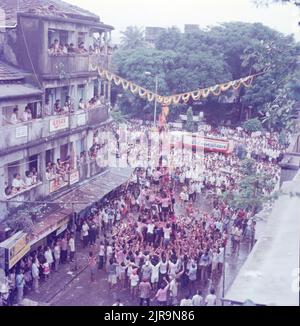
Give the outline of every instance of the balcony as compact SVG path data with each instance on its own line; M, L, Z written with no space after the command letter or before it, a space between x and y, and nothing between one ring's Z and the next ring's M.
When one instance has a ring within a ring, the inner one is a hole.
M33 201L35 200L43 194L43 184L40 180L38 183L32 186L22 190L14 194L8 196L4 196L4 199L7 200L6 205L6 209L8 210L16 208L24 204L24 202Z
M100 105L92 109L79 111L75 113L67 115L51 116L40 119L35 119L28 122L20 123L13 125L5 125L0 128L1 135L0 140L0 152L16 146L26 145L31 142L38 141L44 138L48 138L60 133L77 129L86 126L96 126L106 121L108 117L108 112L106 106Z
M90 72L94 71L93 67L100 65L101 67L108 68L110 59L110 55L98 54L97 53L91 54L85 53L87 54L70 54L54 56L55 55L48 55L44 67L42 67L42 74L48 76L62 76L66 74L78 74Z

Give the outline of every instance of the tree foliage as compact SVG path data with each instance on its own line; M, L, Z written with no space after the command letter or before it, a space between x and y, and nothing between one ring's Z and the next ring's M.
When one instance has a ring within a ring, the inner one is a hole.
M228 92L223 96L218 98L211 96L202 102L208 107L213 106L216 112L223 103L232 103L232 108L240 110L238 115L233 109L231 113L242 117L243 107L251 107L252 117L264 115L265 105L275 100L278 89L288 84L295 94L300 86L295 71L297 67L297 57L300 53L300 49L293 39L259 23L254 24L237 22L225 23L197 32L185 34L180 32L177 28L169 28L162 32L156 39L154 48L145 45L142 32L132 27L127 29L126 36L122 43L122 47L114 54L113 62L117 72L123 77L133 81L148 89L155 91L155 80L154 76L158 75L158 89L160 94L165 95L184 92L213 85L246 76L253 73L258 73L265 67L271 68L268 72L255 78L252 87L248 89L242 88L238 91ZM134 97L126 92L121 104L123 110L131 114L151 115L153 111L152 104ZM150 77L145 75L146 71L152 72ZM180 111L178 106L176 112Z
M130 49L145 46L146 44L144 36L144 30L136 26L130 26L124 31L120 33L122 34L121 41L121 45L123 49Z
M255 118L247 120L243 123L243 127L245 131L250 132L262 131L263 127L261 122L258 118Z
M256 214L262 207L263 203L267 201L270 198L264 193L264 189L271 191L274 186L274 182L270 178L270 176L266 173L257 173L254 159L244 159L241 164L241 170L242 176L238 184L238 190L230 193L225 194L225 199L231 207L251 211Z

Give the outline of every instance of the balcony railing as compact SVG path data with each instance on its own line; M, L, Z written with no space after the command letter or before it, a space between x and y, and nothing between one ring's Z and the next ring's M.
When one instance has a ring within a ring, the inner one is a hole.
M75 113L63 115L46 117L42 119L35 119L28 122L20 123L13 125L7 125L0 127L1 136L0 139L0 152L12 147L28 144L31 142L46 138L53 136L57 133L66 132L64 131L73 130L85 126L95 126L107 120L108 116L108 112L107 107L103 105L100 105L92 109L86 110L79 110Z
M62 76L66 74L74 74L79 73L90 72L94 70L93 67L99 65L107 69L109 64L110 59L108 58L111 56L96 53L90 54L70 54L54 56L49 54L46 61L45 66L41 69L43 74L48 75Z

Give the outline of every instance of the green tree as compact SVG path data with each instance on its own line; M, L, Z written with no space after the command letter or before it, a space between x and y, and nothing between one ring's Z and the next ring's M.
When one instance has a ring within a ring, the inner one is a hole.
M267 123L268 129L273 129L277 131L286 130L293 131L294 124L296 115L295 109L294 107L295 101L291 100L288 93L286 89L280 89L276 97L273 102L268 103L264 106L264 110L265 116L263 119L263 123Z
M126 123L128 121L128 117L121 112L122 111L117 110L115 111L111 111L110 114L111 118L116 122L121 124L122 123Z
M128 26L125 31L121 32L122 35L121 40L121 47L125 49L132 49L144 46L146 45L144 34L144 30L136 26Z
M262 131L263 128L262 123L258 118L253 118L248 120L243 123L243 127L245 131L250 132Z
M124 41L122 47L114 53L113 62L116 70L121 76L137 83L144 87L154 91L155 87L154 77L145 76L144 71L150 71L153 76L158 76L159 84L159 94L166 95L180 93L217 84L259 72L266 67L271 68L268 72L255 78L251 88L247 89L243 87L236 91L229 91L218 98L211 96L202 101L209 110L207 117L221 117L220 112L226 112L226 120L233 120L237 116L243 119L245 108L251 107L251 117L265 116L265 105L274 101L279 87L289 86L293 94L297 97L299 84L299 76L295 72L297 68L297 57L300 53L300 49L293 39L259 23L254 24L237 22L227 23L191 34L184 34L175 28L168 29L160 34L156 41L156 48L149 48L145 46L141 31L135 31L134 27L128 28L128 38L134 41ZM147 114L153 112L147 102L126 93L122 100L122 109L131 114ZM178 105L175 111L180 112ZM136 38L142 42L135 42Z
M225 200L231 207L251 211L255 214L261 210L263 203L267 201L270 198L264 193L264 189L271 191L274 186L274 182L270 180L270 176L266 173L257 173L255 165L256 164L255 160L251 159L244 159L241 164L241 170L242 176L239 182L237 187L238 191L234 191L233 193L226 193L224 197Z

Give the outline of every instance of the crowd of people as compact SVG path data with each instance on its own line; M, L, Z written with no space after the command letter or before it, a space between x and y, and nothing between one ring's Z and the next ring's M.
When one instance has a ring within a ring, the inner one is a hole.
M132 186L122 191L91 215L95 226L100 219L100 225L107 237L99 246L99 269L105 268L108 275L109 288L119 291L125 288L130 289L133 300L139 298L141 304L149 304L150 297L158 304L179 304L178 289L182 288L183 293L188 293L181 303L186 306L192 301L192 295L199 295L199 288L211 281L216 281L222 274L225 247L230 240L232 255L238 255L241 241L245 239L253 244L256 223L253 212L241 209L232 209L225 204L220 196L223 192L237 190L239 180L242 176L240 171L241 160L236 154L226 155L219 153L204 153L202 168L197 171L189 156L185 165L174 169L168 167L137 169L133 175ZM247 137L238 135L237 131L232 133L236 143L241 143L244 139L247 150L256 160L256 171L266 171L275 184L279 180L280 170L277 164L278 157L268 156L267 152L278 150L281 154L285 148L277 146L276 134L259 136L264 145L258 155L253 155L253 150L257 149L257 141L247 141ZM92 282L95 278L96 260L95 252L91 252L89 258ZM89 219L82 224L82 233L85 238L85 245L88 245ZM200 201L207 201L211 208L207 211L201 210L196 204ZM133 148L137 152L145 148L138 148L139 141L133 144L129 144L126 153ZM138 132L148 127L136 125L130 129ZM272 193L273 187L268 187L263 191L266 195ZM210 296L214 296L216 290L212 289ZM195 155L189 151L191 156Z
M70 163L70 159L68 156L65 161L61 161L59 157L56 162L56 163L52 162L48 162L46 168L46 180L49 181L54 181L56 185L59 185L65 183L69 181L69 176L71 169Z
M9 123L14 125L22 122L26 122L30 121L34 119L33 117L31 105L30 104L26 106L20 117L19 115L19 111L18 107L14 108L9 120Z
M25 177L23 180L20 174L21 173L16 173L13 175L13 179L11 184L5 183L5 187L4 191L6 196L11 196L21 192L22 191L32 187L37 184L38 184L39 180L38 175L36 168L32 168L29 170L25 171Z
M163 157L159 157L152 167L145 158L149 157L149 149L145 149L143 137L148 137L152 127L135 122L129 125L130 132L137 133L126 146L121 143L122 136L113 125L108 128L113 131L116 142L108 147L119 160L124 155L130 164L128 157L134 152L133 158L141 158L141 162L149 166L135 169L129 182L110 194L91 209L88 215L77 220L76 224L82 247L89 251L86 263L89 269L91 283L96 280L97 270L106 271L109 289L119 294L124 291L130 291L132 303L143 305L179 305L183 306L214 305L218 304L216 288L224 270L225 251L229 252L234 260L238 257L241 243L243 240L253 244L256 224L254 212L246 209L235 209L227 205L223 200L222 193L238 190L238 182L243 177L241 171L241 159L234 151L230 154L211 152L178 151L174 148L171 155L172 164L165 164ZM236 146L242 144L246 149L246 156L254 158L256 171L266 171L275 184L279 179L280 170L277 164L284 150L283 146L278 145L278 135L274 134L261 135L256 138L246 137L245 131L226 128L215 130L211 129L205 131L205 136L224 137L232 139ZM37 256L32 259L39 267L40 274L47 280L48 271L56 270L56 261L64 261L72 251L68 236L42 251L47 257ZM63 179L70 163L58 160L57 164L51 163L47 164L48 173L56 179ZM97 147L102 141L101 131L94 134L93 146ZM273 191L273 187L267 187L263 190L266 195ZM28 273L34 276L33 263ZM180 165L175 161L180 154ZM61 252L60 256L56 255L59 246ZM45 265L48 256L50 266Z
M84 42L82 41L79 42L77 47L72 43L64 43L66 44L60 43L58 39L55 39L53 43L50 46L48 50L48 54L52 56L72 55L83 54L101 54L105 55L107 50L107 54L111 54L114 48L110 45L97 45L99 44L90 45L87 49Z
M50 116L55 115L64 115L72 113L74 114L76 106L70 96L67 96L63 106L60 99L56 99L55 103L54 104L52 108L49 101L49 99L46 99L45 104L45 111L46 115ZM85 101L81 98L78 103L78 110L76 110L77 113L81 113L83 109L84 110L87 111L95 108L98 107L105 102L103 98L104 97L100 98L97 96L93 96L90 100L86 101Z
M12 268L7 275L0 291L2 304L10 306L16 304L22 304L24 296L25 296L32 292L39 293L40 284L49 281L51 274L59 271L59 265L74 261L75 253L75 235L67 230L62 237L59 237L49 242L49 245L41 246L36 250L35 250L21 259L16 268Z

